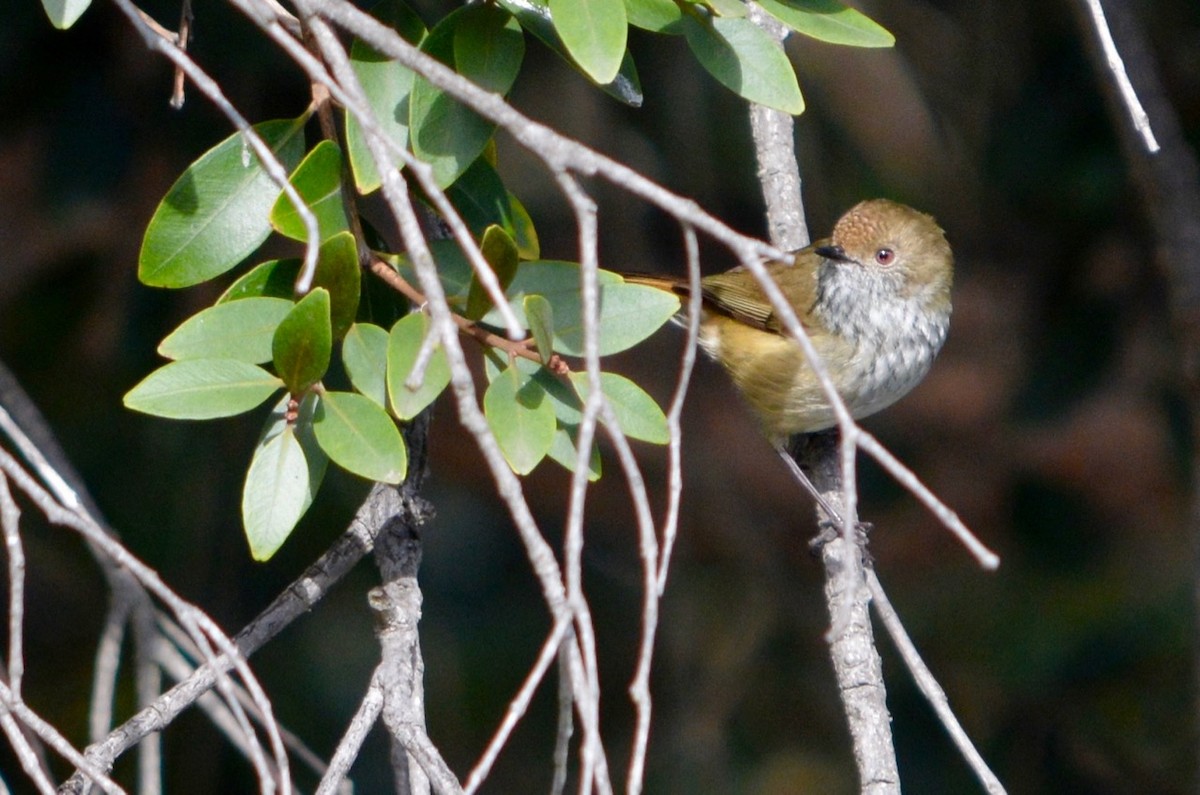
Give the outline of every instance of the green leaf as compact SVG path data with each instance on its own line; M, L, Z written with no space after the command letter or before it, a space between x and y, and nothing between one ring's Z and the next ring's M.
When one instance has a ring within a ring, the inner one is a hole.
M314 286L328 290L330 299L331 324L333 339L341 339L354 321L360 300L362 273L359 263L357 244L351 232L342 232L326 240L320 247L317 266L314 276Z
M319 242L326 240L333 235L348 229L341 191L342 162L341 151L333 141L324 140L314 147L295 170L289 180L313 213L317 220ZM307 241L308 233L297 209L285 192L280 194L270 213L270 223L280 234L296 240Z
M513 363L520 372L522 378L531 378L540 384L550 401L556 417L561 424L575 426L582 422L582 404L573 387L540 364L522 357L514 359ZM493 381L510 365L505 356L494 349L490 349L484 356L485 373L489 383Z
M746 4L740 0L701 0L700 4L705 6L712 10L715 15L722 17L738 18L745 17L748 12L748 8Z
M323 377L329 365L332 349L332 337L330 315L330 294L325 288L315 288L294 306L278 327L273 338L272 350L275 369L292 395L300 395Z
M891 33L862 13L836 0L764 0L759 4L769 14L793 30L813 38L830 43L850 46L875 48L894 46L895 38Z
M227 358L258 364L272 361L272 339L276 328L294 305L291 301L278 298L257 297L213 306L201 311L187 320L163 340L158 347L159 354L169 359Z
M556 421L554 410L542 387L537 381L523 376L516 367L509 367L490 384L484 395L483 406L485 415L505 458L515 473L523 475L532 471L548 452L554 440Z
M547 456L571 472L576 471L577 452L578 448L577 439L577 428L573 426L565 427L561 425L555 430L554 440ZM593 482L599 479L602 473L600 456L598 448L593 444L589 458L587 479Z
M386 381L387 351L389 335L385 329L371 323L355 323L348 331L343 341L342 352L343 363L352 384L361 393L381 406L386 407L387 389Z
M425 371L421 386L415 390L409 389L406 385L424 338L429 333L430 323L428 316L421 312L414 312L396 322L389 335L387 354L387 384L392 412L401 420L411 420L443 391L450 380L450 368L444 352L439 346L434 352Z
M350 64L363 90L367 101L385 135L403 149L408 144L409 96L416 76L412 71L372 49L368 44L356 39L350 49ZM351 113L345 113L345 128L347 153L358 190L364 195L380 188L381 178L367 144L364 130ZM388 0L371 9L371 14L395 30L409 43L418 44L425 35L425 28L419 17L403 3ZM398 155L393 162L399 165Z
M317 444L312 429L313 410L316 404L315 395L309 394L299 405L296 417L290 423L286 416L292 399L288 395L276 405L268 419L254 452L243 490L242 508L243 524L253 557L260 562L269 559L284 542L313 501L325 474L328 458Z
M487 90L503 95L510 90L519 72L525 51L524 38L521 28L512 15L497 6L483 4L470 8L471 13L462 15L454 29L453 42L453 59L457 72Z
M549 0L549 7L553 23L567 50L575 61L592 80L599 84L605 84L615 79L625 52L628 27L623 0Z
M703 67L721 83L749 101L796 115L804 111L804 102L792 67L778 42L747 18L703 17L694 12L684 15L683 28L689 46Z
M300 259L289 259L271 260L261 263L231 284L217 300L217 304L253 297L272 297L292 300L294 293L294 284L301 266Z
M418 77L414 85L410 102L410 133L413 152L432 167L437 185L447 187L476 160L493 134L495 126L426 81ZM457 9L437 24L421 44L421 50L454 69L456 31L465 20L467 25L496 25L499 19L490 7L482 4ZM517 74L512 64L519 66L520 58L507 51L481 61L470 61L467 68L497 68L482 75L497 93L506 94ZM503 48L524 47L522 38L499 34L492 38L493 45ZM516 25L510 18L504 25ZM481 17L477 23L472 17Z
M150 286L179 288L204 282L233 268L257 248L270 233L269 212L281 190L267 174L241 133L236 133L197 159L176 181L158 207L147 228L139 256L139 280ZM303 127L306 119L269 121L253 127L288 171L294 168L303 154Z
M601 376L601 388L608 400L621 430L626 436L656 444L666 444L669 440L669 432L665 415L655 401L631 380L614 373L603 372ZM585 401L590 391L586 372L571 373L570 379L581 399Z
M127 408L152 415L174 419L209 419L236 415L255 408L283 385L282 381L254 364L232 359L191 359L170 363L152 372L124 396L123 403Z
M49 19L54 27L60 29L66 29L71 27L91 4L91 0L42 0L43 7Z
M523 300L523 307L527 321L543 363L548 363L553 351L554 325L552 306L542 295L527 295Z
M502 226L515 240L522 259L536 259L539 255L539 245L536 232L526 210L512 194L508 192L493 166L484 158L480 156L445 193L458 210L471 230L477 237L482 235L488 226L495 224Z
M682 14L678 5L672 0L625 0L626 14L630 25L653 32L668 34L682 34Z
M599 345L600 355L608 355L625 350L640 342L659 328L679 310L679 299L671 293L644 285L626 284L617 274L602 270L597 274L600 286ZM524 295L535 294L545 297L553 307L555 327L554 350L565 355L580 356L583 352L583 332L579 266L573 263L551 261L523 262L507 293L519 322L528 327L523 305ZM493 311L482 319L486 325L499 325L499 315Z
M405 446L395 423L380 406L365 396L356 393L327 391L321 397L315 414L314 429L316 437L322 448L334 462L351 472L370 480L396 484L404 479L407 469L407 455Z
M498 280L501 291L505 291L517 273L519 261L518 250L512 238L497 224L488 227L483 236L481 248L484 258L491 267ZM492 300L477 277L473 277L469 289L466 309L464 316L472 320L477 320L484 316L492 307Z
M524 29L532 34L591 81L592 77L582 70L569 53L554 25L549 8L543 0L498 0L500 5L514 15ZM640 107L644 100L637 71L631 55L626 48L615 80L598 86L605 92L622 103L632 107Z

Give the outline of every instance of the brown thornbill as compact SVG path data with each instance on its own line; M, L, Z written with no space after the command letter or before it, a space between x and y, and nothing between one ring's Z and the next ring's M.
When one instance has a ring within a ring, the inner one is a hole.
M930 216L886 199L861 201L838 220L830 236L796 252L787 260L766 263L767 269L799 319L851 415L857 420L887 407L909 392L926 374L946 338L951 311L952 253L942 230ZM724 366L760 421L768 437L778 445L793 434L819 431L836 425L836 416L799 344L788 336L753 274L739 267L701 279L703 306L700 322L700 343L704 350ZM674 277L632 274L625 279L687 296L687 280Z

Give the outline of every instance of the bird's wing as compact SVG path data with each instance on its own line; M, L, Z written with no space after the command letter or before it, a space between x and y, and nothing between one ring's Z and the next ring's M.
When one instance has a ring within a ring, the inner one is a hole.
M705 277L702 281L704 296L711 309L760 330L782 333L782 325L758 282L750 272L739 266L723 273ZM765 263L768 271L803 324L816 298L817 278L816 271L821 258L812 250L825 241L818 241L814 245L796 252L791 260Z

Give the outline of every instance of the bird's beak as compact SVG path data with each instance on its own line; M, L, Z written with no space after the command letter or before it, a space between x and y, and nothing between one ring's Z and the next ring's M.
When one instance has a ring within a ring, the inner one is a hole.
M852 262L853 260L846 254L841 246L835 245L819 246L815 249L815 253L827 259L839 262Z

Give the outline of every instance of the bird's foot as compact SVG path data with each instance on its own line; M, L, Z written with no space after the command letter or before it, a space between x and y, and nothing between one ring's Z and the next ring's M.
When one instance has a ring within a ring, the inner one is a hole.
M818 521L818 534L809 541L810 552L819 557L823 548L832 541L842 537L842 524L826 518ZM862 551L864 565L869 567L874 563L868 548L869 535L873 527L872 523L859 521L855 525L855 538L856 544Z

